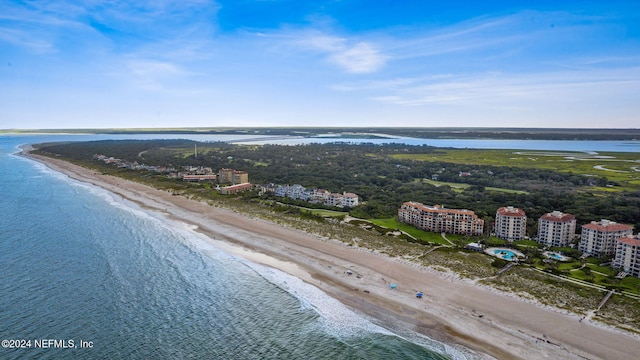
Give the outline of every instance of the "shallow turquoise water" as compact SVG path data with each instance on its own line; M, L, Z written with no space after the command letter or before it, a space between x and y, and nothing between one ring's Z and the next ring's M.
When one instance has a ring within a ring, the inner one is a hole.
M494 254L498 255L502 258L504 259L511 260L515 258L516 257L515 253L509 250L505 249L496 249L495 251L494 249Z

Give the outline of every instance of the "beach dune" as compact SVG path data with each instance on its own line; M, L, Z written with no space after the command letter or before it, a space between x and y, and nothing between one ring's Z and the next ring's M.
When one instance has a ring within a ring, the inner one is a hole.
M229 210L215 207L120 178L100 174L61 160L28 154L32 158L75 179L96 185L134 202L151 211L157 211L171 218L194 226L216 246L231 253L291 274L317 287L356 311L374 319L379 325L392 329L405 328L462 349L471 349L475 358L521 359L635 359L640 352L640 337L590 321L580 321L581 316L546 307L445 274L374 252L351 248L340 243ZM426 295L420 299L415 296L419 290ZM398 284L394 290L389 287L391 283Z

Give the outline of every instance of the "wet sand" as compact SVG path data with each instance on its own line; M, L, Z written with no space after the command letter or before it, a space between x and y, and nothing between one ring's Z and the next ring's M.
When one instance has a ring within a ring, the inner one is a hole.
M138 204L149 211L156 211L175 220L192 225L209 238L212 244L228 252L291 274L317 287L356 311L375 319L376 323L388 328L404 328L457 347L471 349L477 358L520 359L633 359L640 353L640 337L588 321L579 321L582 316L536 304L529 301L419 266L370 251L348 247L337 241L322 238L227 209L223 209L119 178L101 174L60 160L29 154L30 158L40 162L75 179L93 184ZM418 300L415 295L420 290L426 295ZM392 282L399 285L393 291L389 286Z

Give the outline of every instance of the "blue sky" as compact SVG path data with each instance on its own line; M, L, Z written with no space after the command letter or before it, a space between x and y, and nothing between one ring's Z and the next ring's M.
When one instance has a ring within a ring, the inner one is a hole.
M0 128L47 128L300 126L537 127L640 128L640 1L410 1L336 0L330 1L264 0L209 1L205 0L145 0L133 1L64 0L58 1L0 1Z

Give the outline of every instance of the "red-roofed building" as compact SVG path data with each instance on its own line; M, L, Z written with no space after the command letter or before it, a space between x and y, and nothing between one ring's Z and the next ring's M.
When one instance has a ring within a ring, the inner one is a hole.
M541 216L538 222L538 236L537 241L542 244L551 247L565 247L570 245L575 235L576 223L576 219L574 215L563 213L558 211L554 211Z
M578 249L583 253L598 257L609 256L614 256L616 251L616 239L631 237L633 227L629 225L621 224L604 219L599 222L593 221L582 226L581 239Z
M616 246L615 256L612 264L614 268L619 268L626 273L636 277L640 277L640 233L635 238L629 237L617 239Z
M527 220L525 212L521 209L510 206L506 207L502 207L497 210L496 215L494 228L496 237L510 241L510 242L524 239L526 235L526 222Z
M183 181L190 182L197 182L208 181L213 182L217 180L217 176L215 174L199 175L195 175L187 174L182 176L183 180Z
M398 217L400 222L406 223L427 231L469 235L482 235L483 232L484 220L478 218L473 211L464 209L447 209L437 205L429 206L416 202L404 202L398 212Z
M235 194L239 192L242 192L247 191L252 189L252 184L250 183L242 183L240 184L232 185L224 187L219 188L218 191L221 194Z

